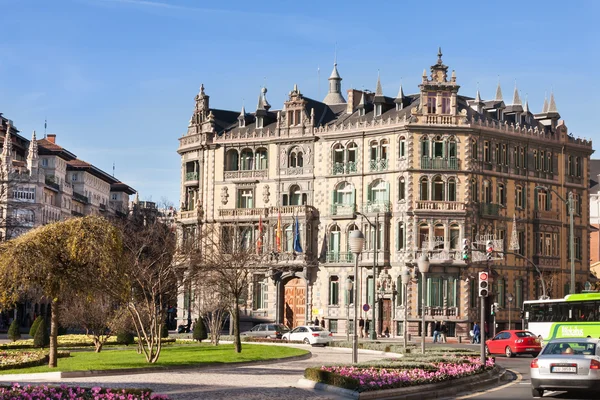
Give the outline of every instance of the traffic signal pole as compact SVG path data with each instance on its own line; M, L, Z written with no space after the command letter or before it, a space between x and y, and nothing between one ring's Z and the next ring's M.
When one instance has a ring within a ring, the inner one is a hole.
M486 363L485 344L485 302L486 296L481 296L481 313L480 336L480 348L481 362L482 368L485 368Z

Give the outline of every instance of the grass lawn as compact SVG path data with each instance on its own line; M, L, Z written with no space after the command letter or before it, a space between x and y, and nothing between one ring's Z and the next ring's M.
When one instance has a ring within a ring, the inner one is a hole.
M307 350L285 347L275 346L243 344L241 353L236 353L233 344L223 344L215 347L208 343L191 346L163 347L159 359L155 364L147 363L143 354L137 354L135 348L124 350L104 350L98 354L92 351L78 352L72 352L71 357L58 359L58 367L53 369L43 366L5 370L0 371L0 375L30 373L65 371L108 370L130 368L191 365L199 365L211 363L233 363L257 360L267 360L306 354Z

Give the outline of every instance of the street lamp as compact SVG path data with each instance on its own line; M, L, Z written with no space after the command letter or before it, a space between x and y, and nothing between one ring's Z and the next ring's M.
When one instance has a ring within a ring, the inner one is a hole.
M510 292L507 297L508 303L509 301L508 314L509 321L508 330L512 329L511 328L511 309L512 303L514 299L513 295Z
M358 273L358 257L362 251L365 239L363 233L359 230L350 231L349 240L349 246L351 251L354 255L355 260L354 271L355 288L354 293L354 310L353 333L352 360L353 364L358 362L358 328L357 324L358 310L358 290L359 286Z
M378 244L379 232L378 226L379 224L379 215L380 214L376 213L375 218L375 222L374 224L363 214L355 210L355 214L363 217L369 224L374 230L374 241L373 264L373 272L372 299L372 307L373 323L370 332L370 340L377 340L376 325L376 314L375 310L376 300L376 291L377 267L377 259L379 243Z
M402 302L404 307L403 335L404 352L406 355L407 341L407 316L408 308L406 303L407 301L407 286L411 278L411 274L407 266L403 266L401 273L401 282L403 286L402 296L403 296Z
M570 294L575 294L575 271L574 238L574 209L573 192L571 191L568 192L568 196L566 200L557 192L553 189L545 186L536 186L535 188L537 197L537 190L551 191L556 194L559 199L568 206L569 214L569 248L571 268L571 275Z
M423 355L425 352L426 329L425 324L425 300L427 295L426 290L427 290L426 275L429 270L430 264L428 256L424 253L422 253L417 262L418 268L422 276L422 295L423 293L422 302L422 328L422 341L421 348Z
M346 330L347 334L347 341L349 341L349 330L350 324L349 311L349 307L351 299L351 293L354 285L352 280L348 277L346 281L347 299L346 307L347 309L347 326Z

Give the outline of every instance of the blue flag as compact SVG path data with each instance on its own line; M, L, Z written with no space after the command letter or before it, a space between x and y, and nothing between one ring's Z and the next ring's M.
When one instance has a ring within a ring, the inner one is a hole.
M297 216L295 221L294 238L294 251L298 253L302 253L303 251L301 246L300 235L298 219Z

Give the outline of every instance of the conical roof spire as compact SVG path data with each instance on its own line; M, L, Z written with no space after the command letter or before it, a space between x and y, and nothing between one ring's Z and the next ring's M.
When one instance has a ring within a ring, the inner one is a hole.
M266 98L267 89L266 87L262 87L261 89L261 93L259 95L257 107L257 110L263 110L268 111L271 107Z
M378 71L378 77L376 87L376 91L375 96L383 96L382 85L381 87L380 75Z
M366 104L365 96L365 92L363 91L364 92L360 92L362 93L360 101L358 107L362 107L364 108Z
M10 132L11 128L11 124L8 124L7 127L3 145L2 155L4 158L13 156L12 155L12 140Z
M393 101L396 103L402 103L403 101L404 96L402 84L401 82L399 89L396 99Z
M326 105L340 104L347 103L341 93L341 83L342 79L338 71L337 66L337 62L334 62L333 70L329 78L329 89L328 93L323 101Z
M501 88L500 81L498 81L498 83L497 87L495 100L498 101L503 101L503 97Z
M545 96L544 101L542 112L543 113L547 113L548 111L548 103L547 96Z
M525 113L529 113L530 111L528 103L528 97L526 94L526 99L525 103L524 108L523 107Z
M339 74L337 67L337 63L334 63L333 69L331 74L329 78L328 78L329 80L336 79L342 80L342 79Z
M241 117L245 117L246 113L244 104L241 110L241 112L239 116Z
M515 85L513 96L513 99L512 104L515 105L522 105L522 104L517 87L516 82Z
M558 113L554 97L553 92L552 90L551 94L549 107L547 111L551 113Z
M31 141L29 147L27 159L34 159L38 158L38 147L35 129L33 132Z
M478 89L476 93L475 103L482 103L482 102L479 89Z

